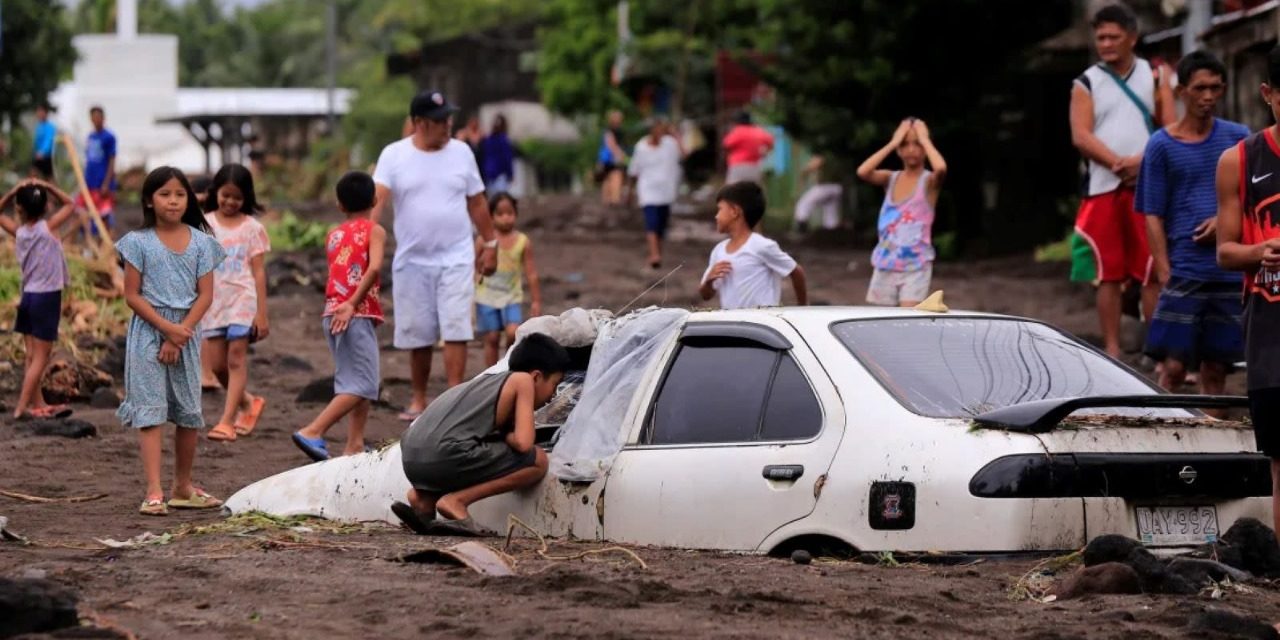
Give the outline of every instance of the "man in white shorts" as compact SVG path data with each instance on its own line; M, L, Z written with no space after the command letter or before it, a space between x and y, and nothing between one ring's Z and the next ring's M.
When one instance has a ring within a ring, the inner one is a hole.
M485 276L496 271L496 239L474 153L466 143L451 138L452 116L458 110L437 91L424 91L413 98L410 107L411 135L383 148L373 175L378 198L371 215L376 223L386 202L392 199L395 213L393 232L397 244L392 266L394 318L394 347L411 351L412 402L400 418L410 422L427 407L427 386L435 343L445 341L444 362L449 388L461 383L465 374L467 342L474 338L471 315L477 265ZM473 224L481 237L483 250L477 260L472 233Z

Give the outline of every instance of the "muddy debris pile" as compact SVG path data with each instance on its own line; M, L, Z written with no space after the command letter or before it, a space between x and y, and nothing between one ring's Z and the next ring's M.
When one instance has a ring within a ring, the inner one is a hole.
M77 609L78 597L74 592L54 582L38 578L11 579L0 577L0 639L23 634L48 632L80 625Z
M1256 519L1242 517L1217 542L1202 546L1188 555L1169 558L1159 558L1137 541L1120 535L1103 535L1092 540L1082 553L1083 566L1060 582L1054 591L1058 599L1068 599L1095 594L1131 594L1135 593L1189 595L1197 594L1204 588L1227 582L1239 584L1253 581L1259 578L1272 579L1280 577L1280 550L1275 533Z

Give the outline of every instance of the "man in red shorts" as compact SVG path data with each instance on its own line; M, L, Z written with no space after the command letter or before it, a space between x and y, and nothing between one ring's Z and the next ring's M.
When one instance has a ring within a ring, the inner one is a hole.
M1090 246L1096 263L1097 305L1105 349L1111 356L1120 356L1119 334L1122 303L1122 286L1131 279L1143 284L1143 310L1146 318L1151 318L1159 292L1158 284L1149 281L1150 257L1143 217L1134 212L1134 189L1146 144L1153 131L1175 120L1172 94L1159 69L1133 54L1138 35L1135 15L1122 5L1109 5L1098 11L1093 20L1095 41L1101 61L1076 78L1071 94L1070 121L1073 143L1088 162L1084 196L1076 222L1076 232Z
M84 178L95 208L109 230L112 225L117 186L115 170L116 148L116 139L113 133L105 127L105 115L101 106L93 106L90 110L90 117L93 128L87 139L85 154ZM75 203L78 209L85 210L88 206L82 194L77 194ZM97 232L96 227L91 227L91 231L96 238Z

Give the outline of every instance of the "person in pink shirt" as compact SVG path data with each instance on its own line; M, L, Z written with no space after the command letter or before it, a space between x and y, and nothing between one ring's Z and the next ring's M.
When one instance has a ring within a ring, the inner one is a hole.
M763 177L761 161L774 147L774 138L767 130L753 124L749 113L742 111L735 118L735 125L724 138L723 147L727 155L727 168L726 185L743 181L750 181L761 185Z

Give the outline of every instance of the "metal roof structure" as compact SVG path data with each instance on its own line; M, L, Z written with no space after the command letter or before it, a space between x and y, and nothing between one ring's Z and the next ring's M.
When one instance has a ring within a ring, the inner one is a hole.
M159 123L182 122L194 119L214 119L230 117L325 117L328 113L328 101L327 90L322 88L179 88L176 93L177 103L176 111L156 119ZM338 116L347 113L355 91L348 89L335 89L334 94L334 111Z

